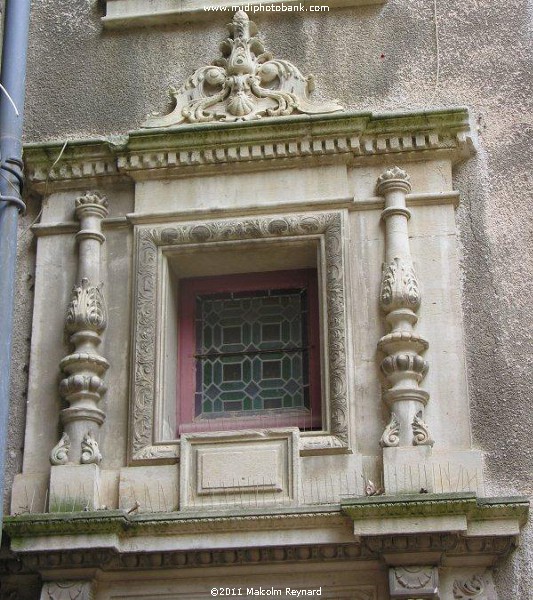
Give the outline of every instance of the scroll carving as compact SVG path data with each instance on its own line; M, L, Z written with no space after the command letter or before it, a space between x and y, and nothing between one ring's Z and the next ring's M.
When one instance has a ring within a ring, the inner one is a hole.
M70 440L68 434L64 431L60 440L52 450L50 454L50 461L52 465L63 465L68 463L68 460L70 448Z
M313 235L323 236L325 249L328 340L329 398L330 436L319 435L307 438L308 449L325 448L346 448L348 441L348 412L346 371L345 308L345 291L342 234L342 213L336 212L310 215L213 221L155 228L141 228L137 236L136 319L134 338L134 362L132 424L132 444L131 453L134 460L150 460L175 456L176 447L171 445L159 446L154 443L153 434L155 402L156 352L157 268L159 248L191 244L242 240L265 239Z
M336 112L344 109L335 102L318 104L310 101L309 94L314 90L314 77L304 76L295 65L288 61L274 58L265 49L259 38L255 36L257 28L244 11L238 10L229 26L230 36L219 45L222 56L211 65L198 68L180 89L171 88L170 94L175 104L173 111L166 116L154 115L145 122L144 127L163 127L177 125L184 122L197 123L216 121L235 121L257 119L263 116L275 117L299 113L311 114Z
M397 417L394 412L392 412L390 421L386 427L382 436L380 442L381 447L395 447L399 445L399 441L400 423Z
M477 598L480 600L485 598L485 587L482 579L479 575L475 575L471 578L466 580L455 580L453 587L453 595L455 600L465 600L473 598Z
M413 441L413 445L426 445L433 446L434 442L429 432L427 424L423 421L422 416L422 412L420 409L414 417L412 424L413 434L414 434Z
M84 437L82 441L81 448L82 448L81 461L82 464L98 464L102 461L102 456L99 450L98 444L92 435L89 431Z

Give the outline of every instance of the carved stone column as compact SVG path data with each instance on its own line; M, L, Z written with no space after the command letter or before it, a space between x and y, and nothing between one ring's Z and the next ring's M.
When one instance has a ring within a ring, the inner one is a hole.
M418 320L417 314L421 301L419 287L411 257L408 233L408 223L410 212L406 206L406 194L411 190L410 179L406 172L396 166L387 170L378 178L377 192L385 197L385 208L381 214L385 224L385 261L383 269L380 298L380 306L386 317L389 333L380 339L378 346L387 356L381 363L381 368L389 386L382 396L391 410L391 420L381 439L381 446L386 447L421 445L431 445L432 443L422 420L423 409L429 398L429 394L418 386L428 370L428 364L419 354L428 348L428 342L415 332L415 326Z
M79 247L78 272L78 283L74 286L66 317L66 329L75 350L61 361L60 368L66 376L60 383L60 393L70 405L60 413L65 433L50 454L52 465L79 464L98 464L102 458L98 448L98 431L106 416L98 405L106 389L102 378L109 366L107 360L99 354L98 349L107 321L105 302L100 281L101 245L106 241L101 231L101 221L107 214L107 199L95 192L89 192L76 199L76 215L80 222L80 229L76 236Z
M418 320L417 312L421 303L421 295L410 252L408 225L410 213L406 206L406 194L411 191L410 179L407 173L396 166L386 170L377 180L377 193L385 197L385 208L381 214L385 224L385 261L383 267L380 297L380 306L385 315L389 332L379 340L378 347L386 355L381 364L381 369L387 383L387 388L382 395L391 412L390 420L379 443L384 449L384 476L387 492L398 492L428 490L432 486L423 467L429 456L429 451L434 442L423 419L423 411L430 395L418 386L428 370L428 364L421 355L428 347L428 342L414 330ZM412 447L430 447L416 452Z

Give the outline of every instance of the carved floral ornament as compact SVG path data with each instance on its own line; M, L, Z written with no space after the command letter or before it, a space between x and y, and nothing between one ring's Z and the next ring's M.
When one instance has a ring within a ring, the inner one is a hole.
M334 101L320 104L310 101L308 96L314 89L314 76L304 76L295 65L288 61L274 58L264 47L262 42L255 36L257 28L244 11L238 10L229 26L230 36L219 45L222 56L210 65L198 68L179 89L171 88L170 94L175 103L174 110L165 116L154 114L143 125L148 128L173 126L183 123L200 123L218 121L238 121L259 119L263 116L286 116L294 113L313 114L335 112L344 109Z

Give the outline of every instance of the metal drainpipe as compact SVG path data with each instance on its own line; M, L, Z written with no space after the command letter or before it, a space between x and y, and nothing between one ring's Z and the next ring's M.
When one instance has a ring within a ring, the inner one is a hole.
M3 521L3 507L5 456L9 410L9 380L12 337L18 215L25 207L22 198L22 140L24 97L26 73L26 63L30 8L30 0L6 0L5 10L1 76L1 83L6 92L0 89L0 526Z

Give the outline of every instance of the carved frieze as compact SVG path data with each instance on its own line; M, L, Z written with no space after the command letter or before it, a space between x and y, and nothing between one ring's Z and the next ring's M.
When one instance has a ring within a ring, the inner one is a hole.
M259 38L255 36L257 28L244 11L238 10L229 25L230 35L220 45L222 57L210 65L199 68L179 89L171 89L170 94L175 104L173 111L166 116L154 115L145 122L144 127L164 127L184 123L203 123L213 121L235 121L257 119L263 116L273 117L300 113L311 114L336 112L344 109L335 102L318 104L311 102L308 96L315 89L313 76L304 76L295 65L288 61L274 58L265 49Z
M134 360L131 455L134 461L141 460L167 459L177 454L177 445L156 445L153 435L154 427L156 362L157 269L159 248L185 246L191 244L307 236L321 236L324 240L328 332L327 336L329 383L329 407L330 435L307 436L302 442L304 451L313 451L319 449L345 450L348 440L348 412L346 370L346 319L343 247L343 217L341 212L311 214L190 223L154 228L138 228L136 247L136 301L134 340Z

